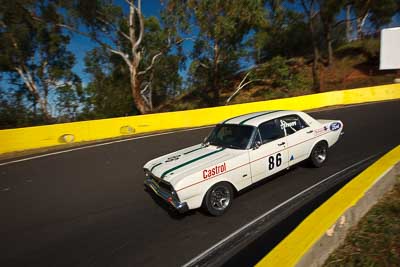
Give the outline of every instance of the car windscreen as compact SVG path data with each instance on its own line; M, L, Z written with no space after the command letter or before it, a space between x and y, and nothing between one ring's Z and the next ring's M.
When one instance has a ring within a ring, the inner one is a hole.
M206 142L212 145L229 148L240 149L246 149L248 145L255 127L251 126L242 125L226 124L218 124L213 130L207 139Z

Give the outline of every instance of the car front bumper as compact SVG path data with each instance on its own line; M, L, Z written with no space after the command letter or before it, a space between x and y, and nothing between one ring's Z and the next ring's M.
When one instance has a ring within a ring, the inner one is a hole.
M168 203L180 213L184 213L189 210L188 206L186 202L180 202L177 198L173 193L161 188L157 182L151 178L147 177L144 182L145 186L150 189L159 197Z

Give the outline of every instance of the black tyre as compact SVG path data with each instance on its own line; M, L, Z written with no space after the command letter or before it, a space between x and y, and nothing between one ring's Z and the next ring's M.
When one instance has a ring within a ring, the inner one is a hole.
M232 203L233 199L233 190L231 184L224 182L216 184L209 189L206 194L203 201L203 208L210 214L214 216L219 216L223 214L228 210Z
M326 142L318 142L314 147L311 152L309 160L312 166L316 167L316 168L320 167L326 162L327 158L328 146Z

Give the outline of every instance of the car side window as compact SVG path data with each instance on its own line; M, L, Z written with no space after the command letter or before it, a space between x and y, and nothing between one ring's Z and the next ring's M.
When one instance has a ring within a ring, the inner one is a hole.
M309 126L304 122L305 121L296 115L290 115L288 116L287 116L280 118L280 126L282 130L285 129L286 129L286 134L289 135L290 135L298 131L307 127Z
M276 140L285 136L284 130L280 126L279 122L281 122L277 119L276 119L269 121L265 122L260 125L259 126L259 130L261 138L263 144Z

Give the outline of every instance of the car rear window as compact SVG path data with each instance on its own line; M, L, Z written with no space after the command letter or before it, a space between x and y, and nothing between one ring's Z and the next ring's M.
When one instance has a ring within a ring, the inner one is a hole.
M281 129L286 129L287 136L288 135L290 135L298 131L307 127L309 126L298 116L296 115L290 115L288 116L287 116L280 118L280 123Z

